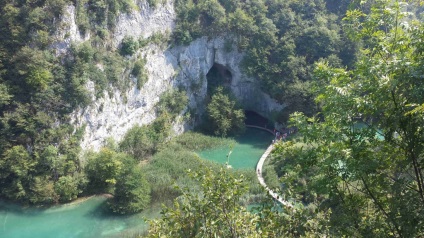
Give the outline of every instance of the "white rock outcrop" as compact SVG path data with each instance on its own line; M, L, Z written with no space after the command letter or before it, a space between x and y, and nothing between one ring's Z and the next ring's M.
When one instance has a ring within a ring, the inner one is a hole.
M134 83L127 91L121 91L114 89L104 93L104 98L97 99L93 96L94 103L88 107L79 109L72 114L72 123L78 127L85 127L84 135L81 145L84 149L90 149L99 150L106 138L112 137L119 141L131 127L137 124L141 125L151 123L156 117L155 106L162 93L175 87L184 88L189 98L188 108L196 113L191 117L197 120L204 110L208 84L206 75L215 64L231 73L231 79L228 85L233 93L246 109L254 111L269 118L274 111L281 111L284 106L279 104L260 90L256 81L244 75L239 67L244 55L236 50L227 53L225 46L225 40L221 38L209 39L205 37L196 40L187 46L179 46L167 49L152 45L147 46L142 52L138 52L138 57L146 57L147 61L145 68L148 74L148 80L139 91ZM173 1L169 1L153 9L144 2L139 5L140 11L122 15L118 18L112 42L116 48L125 36L140 37L146 38L156 32L172 31L175 25L175 11L173 7ZM83 42L88 39L89 35L81 37L75 22L75 8L70 5L64 18L65 24L62 32L58 34L56 48L62 53L68 50L71 43ZM192 127L193 122L189 123L180 120L174 124L175 133L180 133ZM88 83L87 88L93 91L94 87L93 83Z
M90 33L88 33L83 36L81 35L76 22L76 11L75 6L69 5L64 9L64 13L62 17L61 22L59 25L59 29L56 33L54 37L55 37L55 42L52 46L56 51L57 55L65 54L69 49L72 43L77 44L85 41L90 39Z
M112 94L97 100L89 107L74 113L74 123L79 126L86 125L82 146L84 148L98 149L106 138L113 137L117 140L121 139L129 128L137 124L146 124L151 122L156 118L155 106L163 92L177 86L185 89L189 98L189 108L201 108L196 111L200 114L205 106L204 102L207 95L207 84L206 75L215 63L224 66L231 72L232 78L230 86L233 93L246 108L268 117L275 111L283 110L283 106L274 101L266 94L260 91L256 81L245 76L240 69L240 63L243 58L243 54L235 51L226 52L224 48L224 40L219 38L211 40L201 38L186 46L181 46L162 51L159 47L150 46L148 52L156 52L152 54L146 53L147 60L146 69L149 76L148 82L139 91L135 86L124 92L119 91L115 89ZM189 128L188 124L176 124L174 129L180 133Z
M147 1L140 1L139 6L138 4L139 11L133 11L130 13L122 14L118 17L113 39L113 46L118 47L122 40L126 36L130 36L136 39L140 37L147 38L155 33L159 33L172 32L175 26L175 22L176 16L173 1L166 1L162 4L158 4L155 8L150 7Z

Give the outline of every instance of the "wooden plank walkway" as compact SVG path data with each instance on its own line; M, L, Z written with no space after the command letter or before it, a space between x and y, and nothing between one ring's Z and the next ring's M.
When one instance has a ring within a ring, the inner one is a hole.
M289 203L289 202L282 199L282 197L275 192L270 189L266 184L262 175L262 168L264 163L268 156L271 152L273 150L274 146L272 143L267 149L258 162L256 169L257 176L260 183L273 198L283 205L287 207L293 208L293 204Z
M265 161L274 148L274 144L271 144L264 153L261 157L257 164L256 169L257 176L260 183L273 198L281 204L287 207L294 208L293 204L289 203L289 202L282 199L282 197L275 192L270 189L266 184L264 179L262 175L262 168ZM247 125L245 127L249 127L261 129L269 132L273 134L274 134L273 131L269 130L269 129L257 126Z

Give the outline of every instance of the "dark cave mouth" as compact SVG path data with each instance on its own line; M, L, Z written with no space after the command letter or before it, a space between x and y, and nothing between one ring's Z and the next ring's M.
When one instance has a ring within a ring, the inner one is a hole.
M209 94L213 93L215 89L221 86L221 87L225 88L229 88L231 84L233 76L229 68L223 65L216 63L213 64L213 65L206 75L207 82L208 88L208 94Z
M273 128L274 126L273 122L270 120L264 117L258 113L254 111L250 110L246 110L244 111L245 115L245 124L248 125L258 126L266 128Z

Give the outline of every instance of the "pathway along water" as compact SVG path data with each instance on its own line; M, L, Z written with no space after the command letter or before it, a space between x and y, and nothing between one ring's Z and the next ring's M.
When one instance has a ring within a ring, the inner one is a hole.
M269 188L266 184L264 179L262 175L263 168L262 168L265 161L274 148L274 144L271 144L264 153L259 160L256 167L256 171L258 179L260 183L272 197L276 200L281 204L287 207L293 208L293 204L292 204L287 201L283 200L278 194ZM246 125L246 127L261 129L269 132L274 135L274 132L266 128L250 125Z

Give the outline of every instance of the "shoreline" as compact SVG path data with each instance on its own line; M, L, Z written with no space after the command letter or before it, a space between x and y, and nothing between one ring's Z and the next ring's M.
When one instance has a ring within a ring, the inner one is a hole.
M98 194L87 196L82 197L78 197L78 198L72 201L65 203L60 203L52 205L52 207L55 206L59 206L76 205L86 201L92 198L97 197L102 197L108 199L113 197L113 195L111 194L106 193L102 194Z
M80 204L92 198L98 197L102 197L108 199L112 198L114 196L111 194L106 193L102 194L97 194L88 196L80 197L72 201L64 203L59 203L43 205L26 204L22 204L15 201L0 199L0 203L1 202L8 204L19 207L18 209L23 209L21 210L30 209L49 209L62 208L69 207Z

